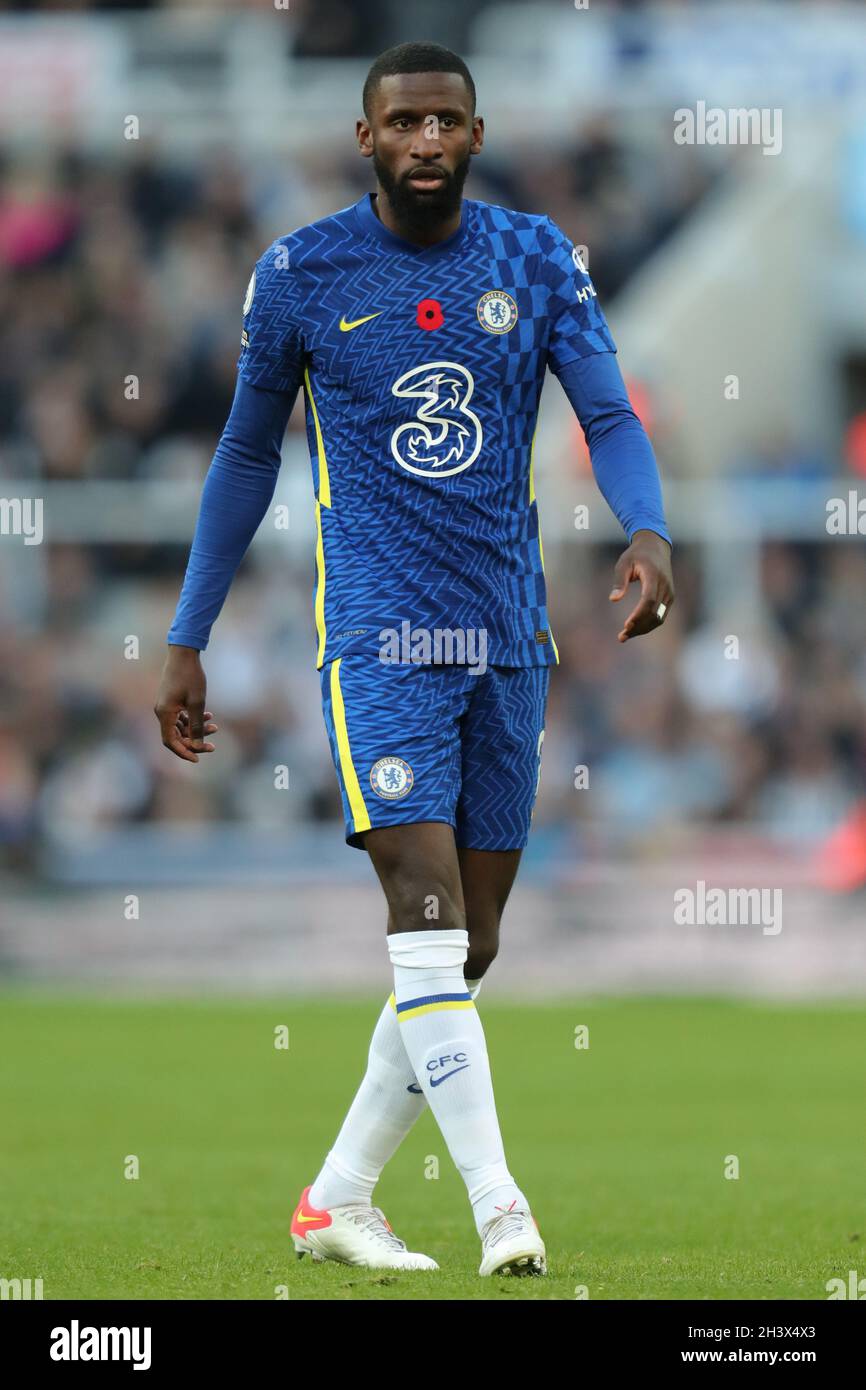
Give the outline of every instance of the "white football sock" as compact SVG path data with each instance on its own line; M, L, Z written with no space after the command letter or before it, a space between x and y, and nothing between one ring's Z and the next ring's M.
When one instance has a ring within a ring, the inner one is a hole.
M371 1204L373 1190L384 1167L426 1107L426 1099L419 1090L414 1071L407 1057L397 1019L395 998L392 992L382 1011L370 1044L367 1070L337 1137L308 1195L309 1203L319 1210L356 1202ZM473 999L478 995L482 981L478 980L464 982Z
M529 1211L529 1204L508 1171L499 1127L483 1029L462 972L468 951L468 932L463 928L396 933L388 937L389 954L394 967L395 995L402 1042L452 1157L466 1184L478 1232L490 1220L508 1210Z
M367 1070L337 1137L309 1194L310 1205L323 1209L354 1202L370 1203L373 1190L384 1166L425 1107L425 1097L418 1093L416 1079L403 1047L392 996L385 1004L374 1031L369 1050Z

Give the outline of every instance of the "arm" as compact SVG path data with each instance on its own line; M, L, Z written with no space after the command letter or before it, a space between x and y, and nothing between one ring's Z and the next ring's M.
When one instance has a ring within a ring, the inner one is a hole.
M282 439L303 375L304 348L296 280L284 240L274 242L256 264L249 282L243 308L244 326L235 397L204 484L200 510L180 599L168 637L169 649L155 708L164 745L182 759L198 763L198 753L214 751L214 744L204 742L204 734L218 731L205 707L206 681L200 658L238 567L271 502L280 465Z
M601 492L623 526L630 543L615 567L615 584L608 598L615 603L624 597L631 582L641 582L641 599L624 623L617 640L623 642L659 627L674 598L670 559L671 542L665 522L658 471L650 442L632 409L615 357L616 347L589 276L576 249L552 220L545 219L541 234L549 320L548 365L561 381L587 438L593 470Z
M658 468L649 438L631 406L615 355L607 352L568 362L559 372L559 378L585 435L595 478L601 492L631 542L638 530L650 530L672 544L665 522Z
M631 406L614 353L602 352L568 362L559 369L558 376L584 432L596 481L604 497L631 542L616 564L614 586L608 598L615 603L622 599L632 581L641 582L641 598L618 634L621 642L659 627L674 599L670 559L671 539L666 525L658 469L649 438Z
M232 408L206 478L187 570L175 618L168 635L169 650L154 711L160 723L163 744L184 760L198 762L198 753L214 751L214 744L204 741L204 735L219 730L205 706L206 681L200 658L238 567L271 502L280 465L281 441L298 391L264 390L239 377Z
M169 644L204 650L238 567L272 500L280 464L281 443L297 392L265 390L251 385L239 376L232 408L204 483L201 504L186 573L175 617L167 638Z

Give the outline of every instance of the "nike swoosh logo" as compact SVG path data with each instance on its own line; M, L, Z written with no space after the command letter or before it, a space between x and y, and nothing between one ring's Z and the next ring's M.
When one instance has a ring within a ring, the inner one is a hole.
M413 1093L418 1094L422 1094L421 1087L415 1083L407 1085L407 1091Z
M358 319L353 321L348 321L342 316L339 325L340 332L347 332L379 316L383 311L378 312Z
M322 1219L318 1216L310 1216L299 1213L296 1219L299 1223L307 1222L307 1223Z
M437 1077L431 1077L431 1087L435 1087L443 1083L445 1080L463 1070L468 1068L469 1064L468 1063L459 1067L444 1075Z

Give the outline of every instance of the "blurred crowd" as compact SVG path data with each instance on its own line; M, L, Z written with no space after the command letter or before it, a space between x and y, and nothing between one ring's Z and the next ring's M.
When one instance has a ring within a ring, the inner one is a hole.
M659 847L717 823L745 824L780 842L812 850L848 819L866 793L866 618L866 555L855 541L819 547L775 543L762 554L766 613L733 623L737 644L704 616L699 551L688 547L677 553L678 601L661 633L620 646L615 639L620 617L606 601L616 549L554 547L548 559L552 620L562 661L552 678L535 830L566 828L640 851ZM46 630L29 635L6 621L0 633L0 841L6 867L33 868L45 833L66 841L117 825L232 822L269 828L340 820L340 802L321 717L308 574L271 558L245 568L204 657L219 752L192 768L162 749L152 709L164 655L163 631L176 599L178 574L110 573L96 548L50 546ZM130 630L141 636L141 655L127 661L123 641ZM288 769L289 792L275 791L275 771Z
M85 157L72 148L45 159L0 159L0 494L50 481L147 480L168 488L202 482L231 402L239 343L240 303L252 264L273 237L354 201L369 185L369 166L347 150L317 149L305 166L258 164L223 150L208 150L194 169L144 144L109 162ZM864 792L866 685L866 557L856 539L809 547L777 543L762 552L764 611L742 615L734 658L708 620L699 550L677 551L678 601L662 634L619 647L617 615L605 603L616 550L565 543L546 552L553 624L563 662L552 683L537 825L606 823L624 839L648 842L677 827L745 820L781 837L815 839L840 824ZM229 821L287 826L340 818L339 800L320 713L310 610L312 564L270 554L247 561L205 659L220 735L220 755L195 769L176 761L161 747L152 708L189 544L58 544L49 535L41 547L16 549L14 565L29 572L34 603L20 607L21 585L0 591L0 852L8 867L34 868L46 835L126 825ZM573 129L566 150L516 154L506 168L477 161L466 193L554 217L577 243L590 246L593 278L606 301L701 198L711 182L698 159L671 159L647 129L638 148L604 115ZM274 767L289 768L289 795L274 795ZM122 643L130 632L141 637L137 658L128 660ZM303 440L300 402L290 424L290 439ZM139 399L129 400L123 382L132 373L140 382ZM574 787L584 765L589 788Z
M299 56L322 56L337 57L372 56L394 42L395 27L401 19L417 27L417 33L427 35L429 25L421 0L293 0L281 7L291 11L295 21L291 33L292 50ZM175 11L198 12L206 9L238 13L274 9L276 0L1 0L0 11L45 13L58 10L85 13L112 11ZM464 46L476 17L494 3L498 5L544 3L544 0L440 0L436 15L437 41L456 47ZM592 0L598 7L630 18L647 8L647 0ZM697 4L702 0L678 0L682 3Z

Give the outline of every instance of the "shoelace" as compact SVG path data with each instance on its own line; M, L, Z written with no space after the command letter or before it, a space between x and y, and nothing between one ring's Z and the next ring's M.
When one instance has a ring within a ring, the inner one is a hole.
M505 1214L492 1220L486 1229L486 1243L490 1245L497 1243L502 1239L521 1232L526 1229L527 1214L519 1212Z
M384 1214L379 1208L371 1207L362 1207L351 1213L350 1220L362 1227L366 1227L369 1233L381 1242L391 1248L403 1250L407 1248L404 1241L396 1236L386 1225Z

